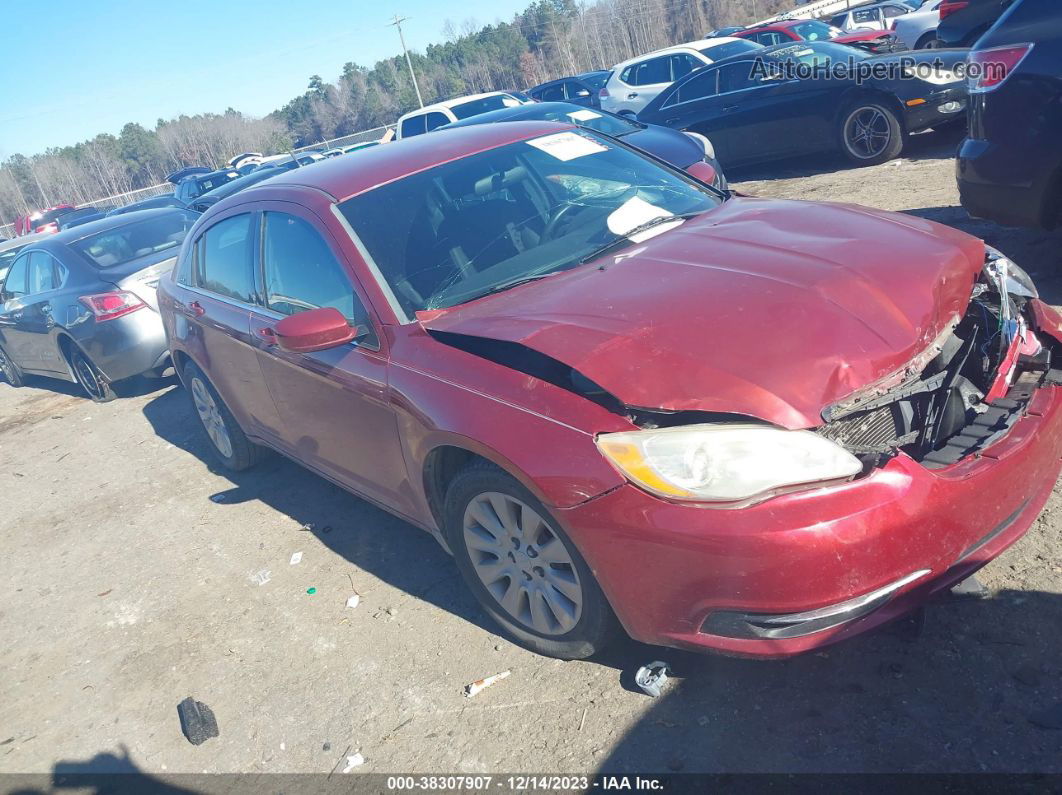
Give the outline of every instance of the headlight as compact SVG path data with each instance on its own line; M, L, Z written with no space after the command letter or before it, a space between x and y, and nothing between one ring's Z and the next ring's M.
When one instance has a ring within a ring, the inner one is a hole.
M848 479L860 472L863 465L854 456L834 443L810 431L791 431L756 425L717 425L706 424L664 429L602 434L596 440L602 453L634 483L655 494L672 499L731 504L719 507L735 507L766 499L782 489Z
M1032 279L1024 270L995 248L986 245L986 267L994 270L1004 277L1008 294L1032 298L1039 298L1038 292Z

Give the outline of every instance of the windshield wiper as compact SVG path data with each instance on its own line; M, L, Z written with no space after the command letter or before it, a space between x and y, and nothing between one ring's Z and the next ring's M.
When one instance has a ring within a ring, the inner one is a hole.
M528 275L523 276L499 283L457 302L458 303L464 303L507 290L526 283L543 279L557 272L558 271L550 271L549 273Z
M685 220L699 215L704 211L697 211L683 214L664 216L658 216L640 224L629 230L619 237L590 252L579 261L580 265L590 262L612 251L632 243L631 237L660 225L678 220Z

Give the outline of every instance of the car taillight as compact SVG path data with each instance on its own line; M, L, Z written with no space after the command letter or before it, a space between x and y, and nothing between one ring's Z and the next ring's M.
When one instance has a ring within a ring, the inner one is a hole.
M123 316L145 307L145 303L133 293L126 291L111 292L79 297L79 301L87 307L94 315L97 323Z
M607 87L603 86L599 91L599 98L604 99L609 97L610 95Z
M969 6L970 0L943 0L939 7L939 18L941 22L948 16Z
M1019 44L971 52L969 58L968 73L969 77L968 84L969 90L983 92L993 90L1004 83L1032 49L1033 44Z
M32 232L52 234L58 232L58 226L56 222L51 222L36 227Z

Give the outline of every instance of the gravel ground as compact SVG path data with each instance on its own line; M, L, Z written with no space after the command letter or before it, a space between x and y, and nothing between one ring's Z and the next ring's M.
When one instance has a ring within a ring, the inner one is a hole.
M358 772L829 771L1061 771L1062 732L1036 726L1029 718L1062 699L1062 562L1059 555L1062 493L1057 491L1027 537L982 572L992 597L980 601L945 600L930 607L920 635L904 624L789 662L754 662L687 654L626 642L601 660L565 663L537 657L496 636L458 579L450 560L431 538L279 457L236 477L215 470L185 396L173 382L144 383L115 403L94 406L65 384L37 379L20 391L0 382L0 556L6 569L0 592L0 772L136 769L155 776L181 772L329 772L357 751L367 760ZM956 137L933 133L914 139L905 160L853 171L832 160L730 175L737 189L761 195L857 202L940 220L982 236L1039 276L1047 299L1062 304L1062 237L971 222L958 206L952 168ZM211 706L221 735L195 747L181 735L175 705L188 695ZM677 675L664 697L650 700L632 685L632 670L657 657L670 661ZM509 669L512 675L470 700L462 695L464 684ZM363 598L355 610L344 606L354 588Z

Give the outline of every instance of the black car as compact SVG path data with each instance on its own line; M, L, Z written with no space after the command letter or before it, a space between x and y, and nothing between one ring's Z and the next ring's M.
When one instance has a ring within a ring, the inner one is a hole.
M598 109L590 109L564 102L544 102L488 112L446 125L441 130L490 123L538 120L580 125L619 139L681 169L686 169L694 163L702 161L708 162L717 172L716 188L727 189L722 170L715 159L711 143L701 136L695 136L662 127L639 122Z
M165 195L148 198L119 207L111 210L106 213L108 217L146 209L167 208L173 208L184 209L187 205L172 194L165 194Z
M63 230L105 217L105 213L98 208L91 206L87 206L78 208L61 216L56 222L59 230Z
M970 76L971 92L968 135L958 151L957 174L962 205L971 215L1010 225L1052 229L1062 225L1062 17L1057 0L1018 0L971 52L971 64L985 68L982 77Z
M238 176L237 172L228 168L204 173L199 173L184 177L177 181L174 196L187 205L194 199L205 193L231 181Z
M938 47L972 47L983 34L995 23L1011 4L1012 0L943 0L939 8L940 18L936 33Z
M259 168L248 174L239 177L207 192L192 200L188 206L191 210L201 213L221 199L233 194L278 174L283 173L290 169L280 166L274 166L265 168Z
M573 76L561 78L538 85L528 90L528 94L534 99L540 102L568 102L587 107L600 108L599 90L605 85L611 73L607 70L584 73Z
M932 50L912 53L871 56L863 50L827 42L806 42L766 48L721 61L692 73L663 90L638 116L638 120L702 134L711 140L723 168L818 152L840 151L858 165L874 165L894 158L902 152L906 135L960 119L968 101L965 83L955 70L965 59L966 51Z

